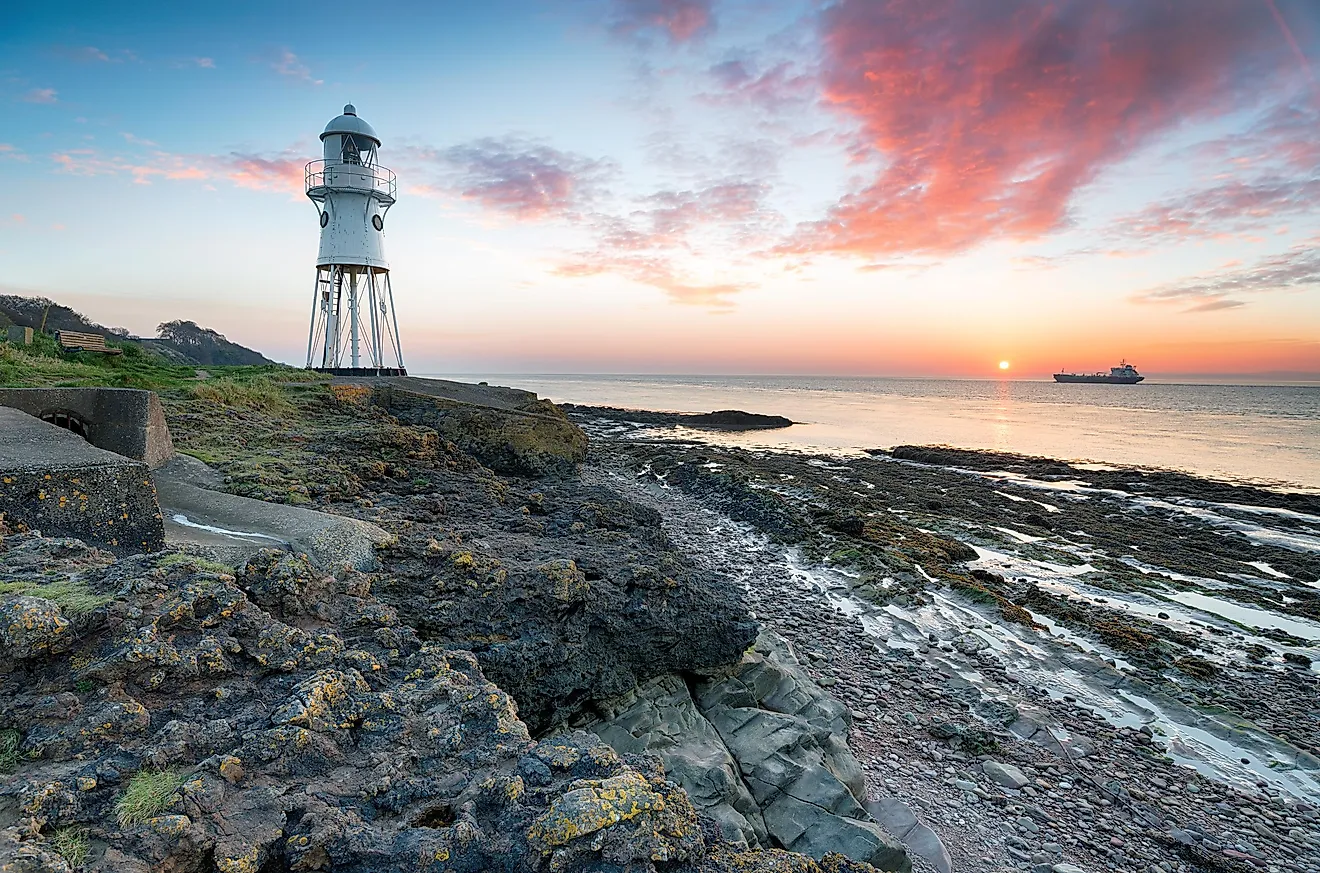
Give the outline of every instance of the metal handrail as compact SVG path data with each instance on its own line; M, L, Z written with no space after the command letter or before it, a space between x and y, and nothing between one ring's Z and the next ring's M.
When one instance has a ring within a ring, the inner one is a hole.
M315 188L327 187L326 177L328 169L333 174L334 170L341 168L359 178L371 178L373 193L382 193L393 199L397 194L397 179L395 173L387 168L322 159L309 162L305 168L305 191L309 193Z

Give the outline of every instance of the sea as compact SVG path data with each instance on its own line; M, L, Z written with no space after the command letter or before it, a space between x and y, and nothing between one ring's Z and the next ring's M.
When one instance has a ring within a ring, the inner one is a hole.
M437 375L433 377L522 388L557 402L681 412L705 412L727 409L786 416L796 423L782 430L718 434L690 432L693 438L753 448L848 454L905 444L941 445L1043 456L1085 463L1180 470L1212 478L1286 490L1320 492L1320 386L1141 383L1137 385L1068 385L1042 381L780 376L522 375Z

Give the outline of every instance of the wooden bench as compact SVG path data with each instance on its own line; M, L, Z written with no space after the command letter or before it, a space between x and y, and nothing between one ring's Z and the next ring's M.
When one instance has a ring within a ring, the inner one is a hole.
M111 355L122 355L122 349L107 347L104 335L86 333L71 331L56 331L56 338L62 349L66 351L83 351Z

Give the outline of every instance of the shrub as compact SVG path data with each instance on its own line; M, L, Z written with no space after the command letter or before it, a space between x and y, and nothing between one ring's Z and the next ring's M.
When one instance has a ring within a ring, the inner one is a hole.
M79 867L86 861L90 849L88 832L86 828L74 826L57 829L52 836L51 841L53 848L70 866L75 868Z
M22 738L20 733L13 729L0 729L0 774L7 774L15 771L19 760L19 747Z
M169 806L175 794L184 782L183 776L174 771L143 770L136 774L115 804L115 810L121 825L125 827L145 821L158 815Z

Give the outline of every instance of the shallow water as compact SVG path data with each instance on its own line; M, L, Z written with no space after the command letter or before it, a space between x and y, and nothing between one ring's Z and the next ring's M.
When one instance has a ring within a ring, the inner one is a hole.
M554 401L680 412L703 412L730 408L789 417L799 423L788 429L707 437L729 444L749 447L798 448L844 453L903 444L935 444L1188 471L1213 477L1320 490L1320 386L1129 385L1062 385L1051 382L792 377L466 375L446 378L510 385L531 390Z
M1136 667L1116 652L1041 615L1033 615L1044 631L1004 621L996 612L930 586L926 605L873 604L854 595L855 575L836 567L812 562L794 549L786 549L645 474L641 477L614 475L609 484L636 496L647 495L663 506L667 530L689 553L698 554L743 584L784 597L816 596L844 615L856 618L879 645L913 651L992 698L1011 699L1022 692L994 685L979 668L978 658L952 650L951 641L970 633L983 640L1020 684L1058 700L1067 697L1117 726L1149 726L1161 737L1172 759L1210 776L1246 788L1262 782L1296 796L1320 801L1320 774L1288 744L1233 717L1188 707L1161 694L1142 681ZM985 526L980 530L995 547L972 543L979 557L969 565L1030 581L1051 592L1156 621L1205 641L1201 654L1212 661L1246 667L1246 646L1255 644L1270 650L1265 669L1285 669L1283 653L1304 651L1252 633L1252 628L1282 627L1300 638L1315 639L1320 626L1292 617L1168 587L1151 591L1117 592L1088 584L1088 577L1099 572L1090 564L1071 565L1024 556L1017 551L1036 547L1012 530ZM1049 546L1084 560L1088 549L1052 539ZM1173 580L1169 571L1151 565L1143 569ZM1029 496L1029 483L1014 482L1010 487L1022 487ZM1030 699L1017 699L1029 709Z

